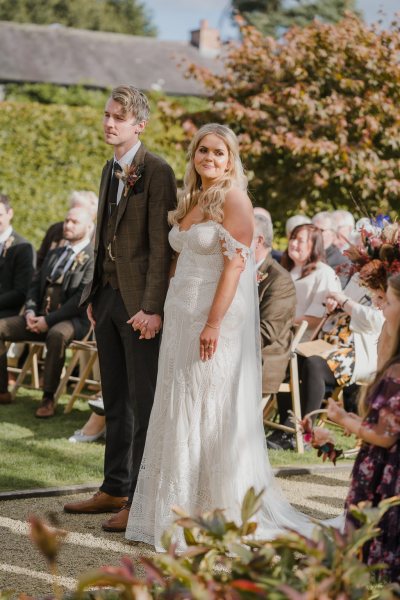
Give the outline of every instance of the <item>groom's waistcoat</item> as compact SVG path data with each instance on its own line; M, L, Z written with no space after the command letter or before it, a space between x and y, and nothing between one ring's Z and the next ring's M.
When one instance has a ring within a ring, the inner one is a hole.
M119 289L117 269L115 260L112 260L113 244L114 233L116 229L118 214L120 204L111 211L109 202L105 209L101 231L101 243L103 257L102 268L102 285L110 284L112 288Z

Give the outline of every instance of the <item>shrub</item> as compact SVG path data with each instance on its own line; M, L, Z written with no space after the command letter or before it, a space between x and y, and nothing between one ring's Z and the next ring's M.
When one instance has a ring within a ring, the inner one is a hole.
M275 221L279 221L285 212L290 214L299 210L312 213L323 208L353 207L353 198L363 202L373 214L382 210L400 211L400 100L400 22L394 23L386 31L367 25L353 15L349 15L337 24L326 24L316 21L304 28L292 27L280 41L264 36L253 27L241 25L242 42L229 46L224 56L224 70L219 75L193 65L189 69L190 74L205 83L210 93L210 112L196 117L196 126L212 119L230 125L240 137L242 155L251 177L250 187L256 198L257 204L264 205L272 212Z
M14 227L38 247L48 225L64 218L70 192L75 189L87 189L98 193L101 171L105 161L112 156L112 149L104 143L102 129L102 115L106 92L96 92L85 90L79 87L69 88L37 84L20 87L8 87L8 95L14 99L0 103L0 192L9 195L15 210ZM181 129L178 122L167 129L158 117L156 105L162 96L153 94L150 99L154 111L142 139L150 150L163 156L171 165L179 179L183 174L185 159L184 152L174 139ZM185 111L190 111L201 106L203 101L195 98L181 99ZM43 103L32 102L33 97Z

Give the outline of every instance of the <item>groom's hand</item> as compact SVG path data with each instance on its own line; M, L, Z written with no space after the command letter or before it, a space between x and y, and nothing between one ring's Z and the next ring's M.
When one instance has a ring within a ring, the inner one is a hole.
M127 323L131 325L134 331L140 330L140 335L139 339L151 339L155 337L159 332L161 328L162 324L162 320L160 315L155 314L149 315L141 310L128 320Z

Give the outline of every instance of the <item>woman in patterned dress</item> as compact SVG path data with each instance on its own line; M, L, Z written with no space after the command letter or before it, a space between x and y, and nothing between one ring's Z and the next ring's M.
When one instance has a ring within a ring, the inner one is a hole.
M368 386L360 403L361 416L346 412L330 398L328 406L328 417L361 439L363 443L354 465L350 487L346 501L346 508L362 501L370 501L374 507L382 500L400 494L400 274L388 279L387 299L383 309L387 325L387 330L390 334L390 346L389 359L377 373L373 382ZM366 543L363 549L364 560L367 564L386 563L386 568L380 573L381 579L393 581L400 581L400 505L389 509L380 522L381 533L378 537ZM348 514L347 523L357 526L352 517Z

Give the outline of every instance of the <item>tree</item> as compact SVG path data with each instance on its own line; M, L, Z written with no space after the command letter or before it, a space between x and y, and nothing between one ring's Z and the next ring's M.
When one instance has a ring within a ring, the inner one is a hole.
M373 26L368 26L354 16L348 16L336 25L315 22L304 28L295 27L289 30L281 40L265 37L253 27L241 24L242 43L231 45L224 56L224 68L219 75L192 65L189 72L205 84L210 94L210 112L204 117L199 113L196 124L212 119L229 125L239 136L242 155L250 176L250 188L259 204L267 205L277 220L301 208L312 213L318 208L354 207L353 198L373 211L400 208L400 64L398 59L400 50L400 23L393 23L389 30L379 30Z
M344 15L346 11L356 12L356 5L355 0L296 0L290 4L290 3L284 0L232 0L232 5L234 12L238 11L244 18L247 23L256 27L265 35L271 35L275 36L280 32L294 25L304 26L310 23L313 19L317 18L328 23L334 23L339 21Z
M82 29L99 30L137 35L155 35L156 31L144 6L139 0L87 0L83 2L79 0L0 0L0 20L4 20L42 24L59 23L63 25Z

